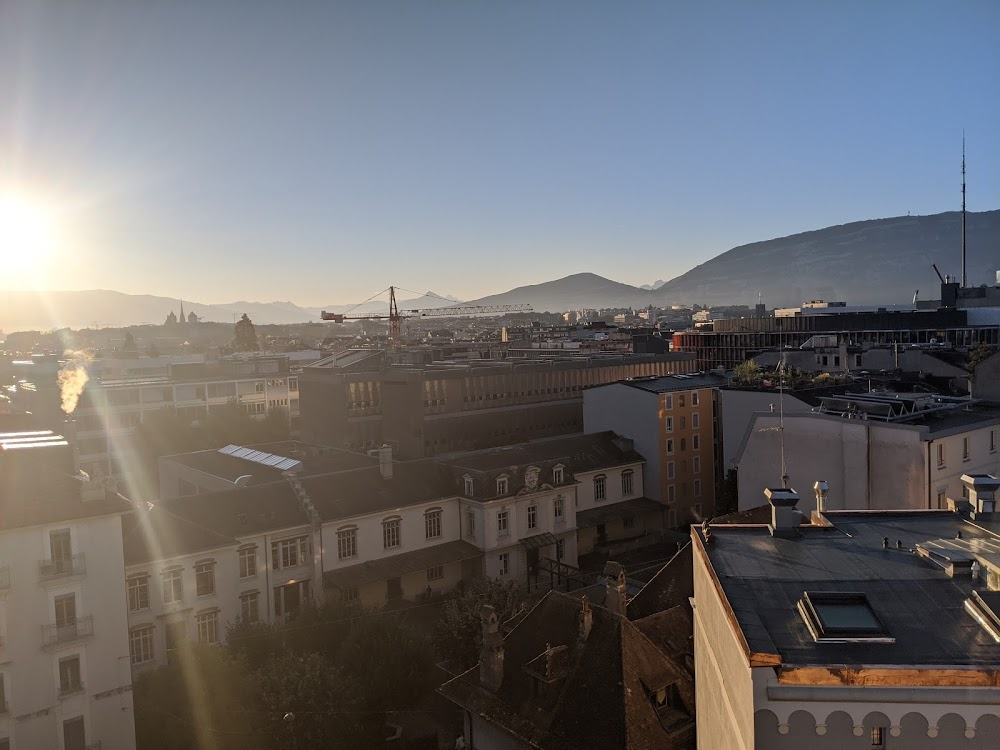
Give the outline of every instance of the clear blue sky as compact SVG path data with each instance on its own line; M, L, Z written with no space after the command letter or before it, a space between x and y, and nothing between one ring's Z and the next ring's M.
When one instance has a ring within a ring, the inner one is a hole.
M704 2L400 0L396 2L205 0L0 1L0 185L53 214L58 240L43 267L0 280L0 287L107 288L211 302L288 299L307 305L353 301L392 284L469 298L585 270L637 285L672 277L735 245L861 219L958 209L961 132L968 135L970 211L1000 207L1000 1L976 2Z

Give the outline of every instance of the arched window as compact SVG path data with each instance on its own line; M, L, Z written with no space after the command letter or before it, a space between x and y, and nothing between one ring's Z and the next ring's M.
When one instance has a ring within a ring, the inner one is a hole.
M442 537L442 512L441 508L432 508L425 511L425 535L426 539L433 539Z
M357 526L352 525L339 528L337 531L337 539L338 559L340 560L353 558L357 556Z
M401 520L399 516L395 516L384 519L382 523L383 527L383 537L384 549L389 549L399 547L401 543Z

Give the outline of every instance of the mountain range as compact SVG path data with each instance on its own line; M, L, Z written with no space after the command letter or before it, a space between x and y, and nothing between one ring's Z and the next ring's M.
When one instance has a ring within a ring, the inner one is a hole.
M561 279L524 286L464 303L485 305L530 304L537 312L589 308L664 306L675 304L755 304L759 293L768 307L793 306L812 299L840 300L850 304L907 303L917 289L922 300L939 298L939 281L930 264L935 261L943 274L958 276L961 270L961 213L949 212L927 216L908 216L855 222L740 246L723 253L670 280L637 287L589 273L579 273ZM30 329L162 323L171 310L179 312L180 300L148 295L132 295L106 290L0 293L0 329L8 331ZM258 324L286 324L318 321L321 310L288 302L204 304L184 300L184 309L207 321L228 322L245 312ZM994 283L1000 263L1000 210L967 214L968 284ZM459 301L429 291L421 297L397 302L401 309L445 307ZM332 304L323 308L332 312L383 312L387 307L385 300L358 304Z

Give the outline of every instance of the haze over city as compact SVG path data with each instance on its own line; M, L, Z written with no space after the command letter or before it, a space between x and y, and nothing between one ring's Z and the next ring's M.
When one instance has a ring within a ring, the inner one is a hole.
M0 290L111 289L215 302L286 299L307 305L357 301L393 283L468 299L585 270L634 285L671 278L736 245L850 221L958 209L962 131L968 136L970 211L1000 207L1000 148L997 144L1000 6L993 2L800 4L528 3L214 2L210 3L34 2L8 0L0 5L0 195L4 196Z

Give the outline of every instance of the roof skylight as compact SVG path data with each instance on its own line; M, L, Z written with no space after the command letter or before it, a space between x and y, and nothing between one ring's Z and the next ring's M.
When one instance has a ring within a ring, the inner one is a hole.
M858 641L888 643L894 643L895 639L889 635L883 623L863 593L827 592L804 592L802 599L798 603L798 609L816 642L854 642Z

